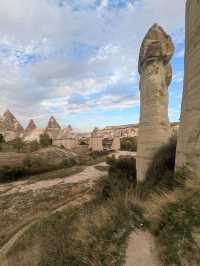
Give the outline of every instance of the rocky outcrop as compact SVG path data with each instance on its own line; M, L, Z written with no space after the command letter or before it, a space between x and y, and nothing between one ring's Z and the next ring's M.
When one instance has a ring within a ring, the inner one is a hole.
M171 134L171 130L168 115L168 87L172 78L172 71L169 62L174 52L174 46L170 37L158 24L154 24L147 33L143 41L140 51L139 62L140 84L140 97L141 103L140 118L138 142L137 161L137 175L138 181L142 181L146 178L146 174L154 156L158 149L168 141Z
M27 134L25 135L24 133L24 140L27 142L29 142L37 140L39 143L40 137L40 135L44 134L45 130L46 129L39 128L35 128L35 129L31 131Z
M45 130L45 134L46 132L50 137L51 139L52 137L52 140L56 139L61 130L61 127L60 126L54 117L52 116L49 120L48 124Z
M199 177L200 177L200 2L192 0L187 0L186 9L186 32L185 65L185 69L184 88L182 104L181 115L180 129L179 129L177 149L176 162L176 167L178 168L186 166L192 173Z
M60 147L66 147L64 148L70 150L78 146L78 139L71 126L72 125L69 125L65 128L61 129L59 133L53 141L53 145Z
M6 141L10 141L20 136L20 137L23 135L24 131L23 127L21 125L12 113L8 110L3 114L3 116L0 122L0 128L1 134L3 134Z
M28 135L29 134L37 128L36 124L35 124L34 120L31 119L28 124L28 125L25 130L25 135Z

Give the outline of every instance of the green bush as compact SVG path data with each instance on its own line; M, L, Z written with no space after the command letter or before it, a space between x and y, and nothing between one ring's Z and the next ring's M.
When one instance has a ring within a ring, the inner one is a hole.
M18 180L25 172L25 170L23 166L4 166L0 168L0 183L2 183L14 181Z
M37 140L34 140L29 143L27 144L29 145L27 145L30 152L32 152L37 151L40 147L40 146Z
M137 151L137 137L125 137L127 138L122 138L121 141L121 150L124 151Z
M166 182L166 178L170 183L170 180L174 174L175 165L176 149L177 139L178 138L174 137L170 139L169 143L161 147L155 155L153 159L153 161L149 168L147 172L147 176L146 176L148 181L155 185L159 183Z
M63 159L63 160L60 165L60 166L64 168L68 168L73 166L77 164L76 160L73 158L69 158L67 159Z
M40 137L40 141L39 142L42 147L47 147L52 145L52 140L49 136L48 134L44 133L45 134L41 134Z
M5 143L5 139L3 135L4 134L0 134L0 143Z
M17 150L18 152L22 152L25 145L25 144L22 138L18 137L16 139L12 141L13 148Z
M117 159L113 156L107 158L107 164L109 165L108 178L104 179L102 185L103 197L104 199L109 198L113 195L115 194L122 193L126 192L129 187L137 185L136 184L136 162L135 158L128 156L124 156Z

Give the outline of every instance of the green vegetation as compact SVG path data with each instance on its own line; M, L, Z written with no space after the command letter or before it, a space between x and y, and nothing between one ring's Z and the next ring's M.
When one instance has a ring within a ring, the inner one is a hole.
M154 158L152 163L149 168L147 174L147 178L148 182L151 182L154 186L158 183L160 183L165 182L166 176L169 172L173 173L169 175L173 175L175 165L176 147L177 141L176 137L172 137L168 143L159 149Z
M112 197L113 194L123 193L127 191L130 188L136 185L136 160L132 157L127 156L117 159L116 160L114 156L112 157L108 157L107 159L107 163L109 166L108 176L104 181L103 187L102 189L104 198L108 198Z
M173 265L177 266L188 265L200 265L200 203L200 188L199 191L188 195L179 199L173 203L169 203L162 209L161 214L161 219L157 222L153 232L156 237L161 245L161 255L162 261L164 266L169 266ZM185 262L189 262L186 265Z
M0 167L0 183L15 181L22 178L28 177L32 175L38 175L60 169L64 169L72 167L76 165L77 164L75 159L71 158L67 159L63 159L62 163L53 164L43 157L39 156L33 156L29 155L27 156L26 156L22 163L19 165L8 166L4 166Z
M125 194L119 195L104 201L96 199L80 208L72 208L42 220L33 226L21 239L9 254L9 263L16 266L18 262L25 266L27 258L26 253L30 249L38 255L32 258L31 265L38 265L45 266L49 265L60 266L68 265L72 266L115 265L122 265L124 260L125 240L132 229L140 228L144 223L143 216L141 210L131 202L126 201ZM35 250L39 245L39 250Z
M16 139L12 141L12 144L15 150L16 148L17 152L22 152L25 144L22 138L18 137Z
M41 147L47 147L52 145L52 140L49 136L48 134L44 133L45 134L41 134L40 137L39 144L40 142Z
M0 136L0 144L3 143L5 143L5 140L3 135L1 133Z
M121 150L124 151L133 151L133 152L137 151L137 137L124 137L126 138L122 138L121 141Z

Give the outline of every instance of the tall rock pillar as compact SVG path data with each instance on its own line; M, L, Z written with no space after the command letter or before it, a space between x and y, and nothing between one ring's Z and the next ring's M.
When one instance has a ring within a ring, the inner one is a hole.
M185 59L185 69L184 88L182 104L181 117L180 129L179 129L177 150L176 163L176 167L178 168L186 166L187 168L199 177L200 177L200 0L187 0L186 9L186 36Z
M174 52L174 46L170 37L158 24L154 24L147 33L143 41L140 51L139 62L140 84L140 101L141 105L138 143L137 160L137 177L138 181L144 181L149 167L155 154L161 146L167 143L171 134L170 125L168 115L168 87L171 81L172 75L172 70L169 62Z

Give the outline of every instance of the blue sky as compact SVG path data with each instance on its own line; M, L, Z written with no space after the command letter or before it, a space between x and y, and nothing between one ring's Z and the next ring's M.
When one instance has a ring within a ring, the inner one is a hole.
M7 108L12 111L24 126L28 123L28 119L33 118L40 127L46 126L49 116L54 115L63 127L69 123L78 130L88 131L97 126L101 128L108 125L115 125L138 122L139 116L139 92L138 88L139 76L137 70L137 65L140 45L144 36L148 29L153 23L157 22L172 36L176 49L172 62L173 70L173 80L169 89L169 114L171 121L179 120L183 80L184 34L184 0L176 0L171 6L168 0L31 0L1 0L0 5L0 102L0 114Z

